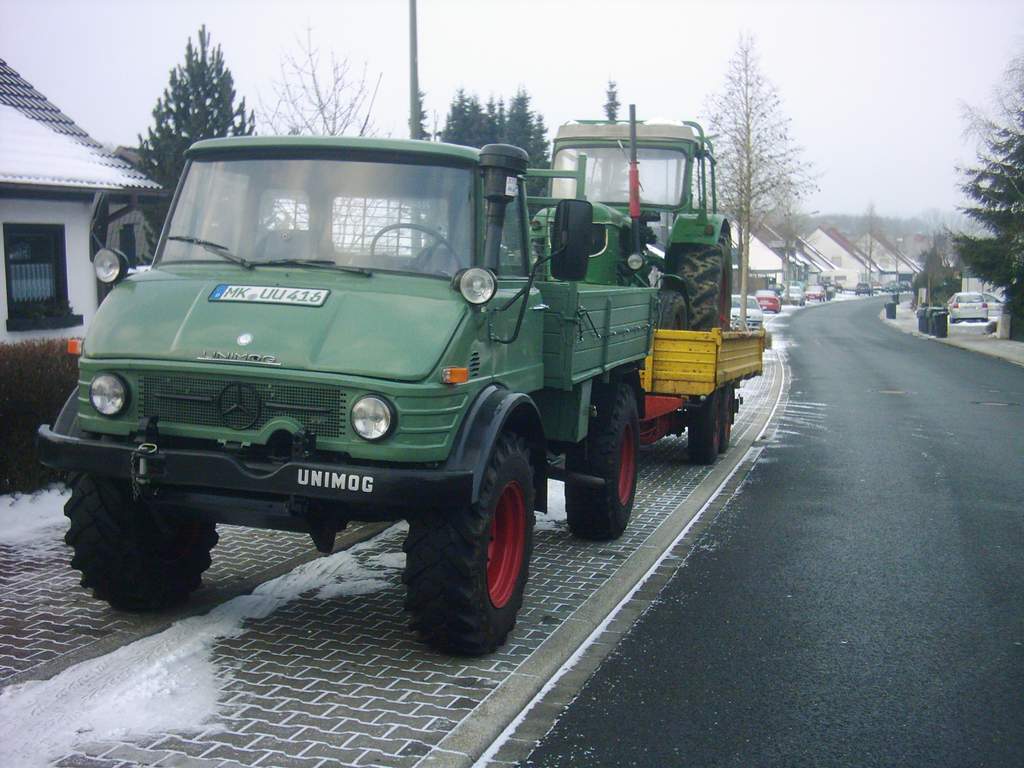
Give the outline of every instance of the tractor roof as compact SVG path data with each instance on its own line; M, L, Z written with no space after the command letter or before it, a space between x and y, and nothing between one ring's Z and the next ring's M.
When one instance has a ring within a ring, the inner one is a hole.
M584 139L605 140L628 140L630 135L629 123L625 121L612 122L598 121L574 121L559 126L555 141ZM681 140L697 142L699 137L690 126L671 122L637 122L637 140L649 139L668 141L677 141Z
M310 152L319 153L361 151L394 155L408 154L436 156L440 162L477 163L480 150L462 146L428 141L347 137L307 136L252 136L211 139L197 142L190 147L186 154L189 158L230 153L265 155L280 153Z

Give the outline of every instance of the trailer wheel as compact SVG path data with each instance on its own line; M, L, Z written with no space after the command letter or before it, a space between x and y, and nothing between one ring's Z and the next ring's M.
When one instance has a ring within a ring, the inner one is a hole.
M718 450L719 454L723 454L727 452L731 442L731 434L733 419L733 412L735 401L735 388L732 386L727 386L721 391L720 402L719 443Z
M722 391L717 389L708 399L702 407L694 412L687 428L689 457L693 463L705 465L713 464L720 452L722 405L721 407Z
M565 496L568 527L573 534L581 538L593 540L612 540L620 537L628 525L634 502L637 480L637 461L639 450L639 430L637 405L634 393L626 384L620 384L616 389L613 401L603 408L599 407L598 417L587 439L585 457L581 445L567 457L567 469L602 478L605 482L604 487L596 488L570 482L565 483Z
M211 564L210 552L219 539L214 524L199 521L158 518L144 500L132 500L126 484L81 474L73 480L72 495L63 510L72 523L64 541L74 549L71 565L82 573L81 586L92 589L95 597L106 601L115 609L129 611L159 610L182 602L201 584L201 575Z
M684 294L678 290L670 289L661 289L659 293L659 311L658 328L669 330L689 330L690 324L690 314L688 302Z
M429 511L411 520L404 548L408 555L403 580L407 586L406 607L413 615L411 626L432 646L444 652L471 655L487 654L504 643L521 606L532 552L535 491L528 447L521 437L506 432L499 440L483 479L478 503L461 509Z

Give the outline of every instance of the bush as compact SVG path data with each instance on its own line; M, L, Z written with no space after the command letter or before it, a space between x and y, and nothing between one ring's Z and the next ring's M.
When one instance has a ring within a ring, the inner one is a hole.
M66 339L21 342L13 344L0 344L0 452L0 494L34 491L59 478L60 474L39 464L35 447L35 433L40 424L53 423L68 396L77 383L79 359L66 353Z

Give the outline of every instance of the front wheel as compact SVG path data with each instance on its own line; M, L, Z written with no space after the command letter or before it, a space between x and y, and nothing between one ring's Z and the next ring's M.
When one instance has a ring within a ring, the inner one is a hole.
M535 488L528 447L522 437L507 433L499 439L483 479L478 503L459 509L426 512L410 521L404 548L408 556L403 580L407 586L406 607L413 615L412 625L430 645L444 652L472 655L488 654L504 643L513 626L522 603L532 550Z
M610 402L599 406L598 416L584 445L579 446L567 456L567 469L604 479L604 486L597 488L570 481L565 484L565 496L568 527L573 534L581 538L595 540L613 540L621 536L628 524L632 512L637 480L637 459L639 451L639 430L637 404L633 389L625 384L619 384Z
M71 497L65 506L65 514L72 524L64 539L73 549L72 567L82 572L81 584L116 609L130 611L159 610L182 602L201 584L201 575L211 564L210 552L219 538L212 523L158 516L143 499L133 499L127 484L81 474L73 481Z

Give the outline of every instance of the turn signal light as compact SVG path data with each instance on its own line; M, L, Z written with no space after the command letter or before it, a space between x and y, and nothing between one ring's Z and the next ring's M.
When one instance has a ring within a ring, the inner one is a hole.
M468 382L469 378L469 369L466 367L447 367L442 369L442 382L448 384L459 384Z
M75 338L67 339L67 345L66 350L68 355L79 356L82 354L82 339Z

